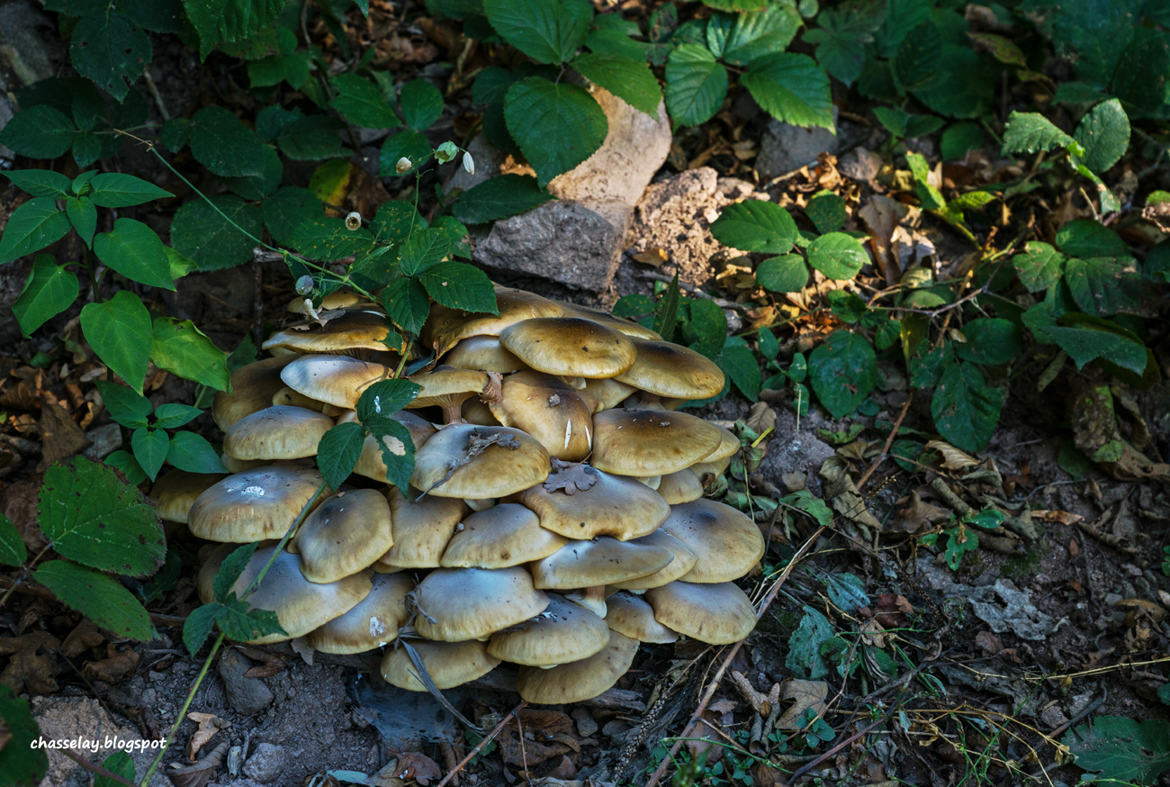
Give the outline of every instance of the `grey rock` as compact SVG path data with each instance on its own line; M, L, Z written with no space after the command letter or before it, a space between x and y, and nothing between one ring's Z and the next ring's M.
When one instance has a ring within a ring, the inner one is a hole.
M244 764L243 771L246 776L262 784L272 783L278 780L283 772L285 760L285 751L283 747L271 743L263 742L257 745L255 750Z
M230 648L223 655L218 664L218 672L223 682L226 696L230 705L238 712L249 715L261 712L273 702L274 696L271 690L258 678L247 677L245 673L251 668L252 664L242 653Z
M83 453L86 457L96 460L100 460L121 447L123 443L120 424L110 423L90 430L85 433L91 444Z
M0 5L0 30L3 34L0 38L0 56L21 82L26 86L53 76L64 55L63 47L55 35L56 27L36 5L28 0L19 0Z
M767 126L756 161L756 168L762 178L769 180L817 161L818 155L822 152L836 153L840 148L841 138L828 130L820 127L806 128L780 122L772 118ZM837 125L837 109L834 105L833 112L834 125Z
M572 718L575 720L578 733L583 737L588 737L594 734L598 729L598 723L586 709L582 708L578 708L572 712Z
M46 742L57 741L69 744L72 749L93 762L100 762L119 748L129 751L138 773L143 774L158 751L158 748L144 748L140 732L129 724L121 725L95 698L70 696L44 696L31 699L32 714L40 729L40 738ZM48 748L49 769L40 787L69 787L87 785L91 782L88 773L80 766L55 748ZM169 784L160 774L151 779L151 786Z

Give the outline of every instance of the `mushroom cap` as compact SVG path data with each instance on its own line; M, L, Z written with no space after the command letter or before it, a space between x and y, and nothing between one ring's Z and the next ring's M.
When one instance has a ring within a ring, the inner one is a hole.
M342 355L313 354L300 357L288 363L281 372L281 378L289 388L308 398L346 409L354 409L362 392L373 383L390 377L394 371L385 365Z
M323 478L315 469L288 465L267 465L233 474L214 484L196 498L188 514L188 527L194 536L212 541L244 543L283 536L289 527L323 482Z
M548 595L533 588L531 575L521 567L490 570L473 568L437 569L428 574L418 586L415 597L419 612L414 622L419 634L428 639L444 641L459 641L482 638L535 616L549 604Z
M416 455L411 484L430 495L466 498L493 498L506 496L543 481L549 473L549 455L540 443L520 430L506 427L491 427L466 424L449 424L432 436Z
M715 425L720 433L720 445L708 455L703 458L702 462L713 462L728 459L741 449L741 444L737 436L730 430L721 426Z
M678 641L678 634L660 623L655 619L652 607L643 599L636 595L626 592L617 592L607 598L607 613L605 619L606 624L614 631L641 642L664 644Z
M633 341L619 331L590 320L574 317L548 317L526 320L513 324L501 332L500 339L503 346L532 368L549 374L596 378L612 377L626 370L635 362L636 350Z
M497 336L509 326L517 322L534 318L561 316L565 311L565 307L534 293L496 285L495 292L498 310L498 315L485 314L469 318L466 313L436 304L432 306L430 315L420 334L423 343L433 348L437 357L442 356L458 342L469 337L482 335Z
M520 502L537 513L543 528L573 539L588 540L601 535L612 536L623 541L649 534L659 527L669 514L669 506L654 490L634 480L608 474L586 464L559 464L543 483L532 486L521 493Z
M488 673L499 664L499 660L489 655L483 642L473 640L458 642L437 642L422 640L412 640L410 644L416 651L434 685L441 690L449 689L477 679ZM381 665L381 674L388 683L404 690L423 692L428 691L404 646L400 646L386 652Z
M634 543L659 547L667 550L673 555L673 560L662 568L650 574L633 579L611 583L614 588L630 590L643 590L667 584L688 574L698 559L697 555L682 541L664 530L659 529L648 535L638 539Z
M405 602L407 594L415 587L414 581L405 573L375 574L372 579L372 587L364 599L349 611L314 630L308 636L308 644L318 651L335 654L352 654L373 650L395 639L399 628L404 625L409 615Z
M285 349L300 353L342 353L362 349L378 351L398 350L383 343L389 334L389 323L385 315L379 310L361 308L326 312L320 314L321 320L310 320L292 325L271 335L262 345L264 350Z
M376 304L365 299L362 295L346 288L342 288L323 296L315 306L317 312L357 307L362 308L376 308ZM289 312L305 316L311 316L305 304L306 298L302 297L296 297L289 302L286 308Z
M371 434L366 436L363 442L362 451L354 468L356 474L385 483L389 483L386 465L376 438ZM436 431L434 426L419 416L408 411L401 411L393 414L391 418L403 424L409 430L416 455L421 447ZM356 420L356 415L349 411L338 419L338 423ZM396 438L386 435L383 439L389 441L392 452L399 448Z
M603 536L591 541L571 541L556 552L530 566L535 587L542 589L567 590L619 583L648 575L666 566L673 558L671 551L662 547L630 541L621 541Z
M721 583L742 577L754 568L764 553L765 543L759 529L751 519L731 506L707 499L700 499L691 502L672 506L670 515L660 528L679 539L698 556L698 560L683 578L687 583Z
M614 378L594 378L586 380L584 387L579 389L579 394L586 402L594 413L613 408L633 393L637 389L618 381Z
M263 359L240 367L232 372L230 379L230 392L217 392L213 398L212 417L217 426L224 431L241 418L271 405L273 395L285 385L280 376L281 370L296 356L286 356Z
M507 374L524 368L524 364L513 354L502 346L497 336L480 335L482 336L472 336L462 340L441 357L442 363L455 368L491 371Z
M715 363L699 353L686 347L666 341L642 341L635 341L637 353L636 360L630 368L615 377L619 381L659 396L683 399L705 399L718 395L724 388L724 373Z
M417 396L405 406L413 410L432 406L445 406L458 403L483 391L488 382L488 376L484 371L441 366L429 371L413 375L408 379L422 387Z
M374 562L375 571L392 571L408 568L429 568L438 567L444 551L466 509L462 500L453 498L425 497L420 500L407 499L398 489L392 488L386 493L390 505L393 536L393 546Z
M464 422L477 425L490 426L497 426L501 425L497 418L492 413L488 405L477 398L469 398L462 403L461 410L462 417Z
M490 655L505 661L530 666L547 667L581 660L601 651L609 641L610 631L602 619L586 608L568 601L558 594L549 594L549 603L545 610L533 618L493 634L488 642L487 650Z
M597 322L620 332L634 339L647 340L662 340L661 335L654 331L632 320L616 316L609 312L601 310L574 304L562 304L565 311L565 316L579 317Z
M367 571L354 574L332 583L314 583L307 580L300 571L300 562L297 556L281 550L256 590L245 600L252 608L274 611L286 634L271 634L245 641L251 644L267 644L303 636L352 609L367 596L373 584ZM231 589L238 597L242 594L268 562L276 547L271 545L260 547L255 551ZM205 602L210 601L210 587L201 587L201 596Z
M508 567L541 559L553 553L567 542L564 538L542 527L538 516L525 506L514 503L502 503L467 516L449 541L441 559L441 565L446 568L473 567L489 569Z
M594 450L591 461L594 466L605 471L622 475L645 476L661 475L678 471L702 459L719 446L721 437L717 427L693 415L670 411L613 409L594 415Z
M176 469L172 469L160 477L158 481L153 485L151 493L156 513L162 520L186 523L190 509L200 494L225 477L224 474L211 474L193 473Z
M668 504L674 505L693 501L702 497L704 490L703 485L698 475L689 467L672 473L663 475L656 490Z
M681 634L709 644L729 644L745 638L753 630L756 620L755 611L748 597L734 583L700 584L677 581L647 591L644 597L654 610L655 619L667 627Z
M535 667L521 667L517 679L517 690L525 701L535 704L559 704L584 701L600 695L613 686L630 667L640 643L615 631L611 631L609 640L602 650L589 658L546 669Z
M225 453L237 459L246 460L274 460L302 458L315 455L320 438L334 426L333 419L319 412L305 408L283 405L273 405L238 420L226 431L223 444Z
M318 412L323 412L326 407L330 407L326 403L313 399L298 392L286 385L273 394L271 404L283 406L293 406L311 410Z
M357 489L340 492L326 499L304 520L295 538L305 577L314 582L332 582L366 568L388 551L393 544L390 507L383 493L372 489Z
M504 376L498 398L486 400L491 412L502 425L522 429L543 445L553 458L568 460L584 459L591 451L592 410L577 392L557 377L528 370Z

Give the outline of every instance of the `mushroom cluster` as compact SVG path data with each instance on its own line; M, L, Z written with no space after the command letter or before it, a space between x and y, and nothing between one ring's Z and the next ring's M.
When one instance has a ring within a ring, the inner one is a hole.
M164 479L156 491L162 514L186 523L197 537L224 543L201 568L198 585L207 601L219 563L237 543L280 539L305 505L316 505L248 601L275 612L286 633L328 653L355 653L384 647L402 634L411 647L386 647L381 672L388 682L406 689L446 688L479 678L503 661L517 663L520 696L533 704L582 701L608 690L630 666L640 642L669 643L684 635L714 645L745 638L755 624L754 607L733 581L755 568L766 546L756 524L735 508L703 498L704 480L723 471L740 445L731 432L673 407L720 393L725 378L713 362L629 320L497 286L498 315L473 315L435 306L420 339L437 361L409 378L422 387L416 399L394 417L408 429L417 453L408 495L389 485L380 447L370 435L347 487L314 499L323 479L312 462L319 440L334 424L350 420L363 389L392 375L399 358L385 346L387 323L378 308L353 296L335 295L314 318L276 333L263 345L273 356L235 371L232 392L217 396L212 415L224 432L225 463L234 474L192 485L183 475ZM233 588L241 593L276 549L272 542L258 549Z

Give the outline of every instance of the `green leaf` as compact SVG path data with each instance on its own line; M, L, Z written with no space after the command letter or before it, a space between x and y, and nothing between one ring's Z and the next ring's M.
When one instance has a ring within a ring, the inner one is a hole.
M0 240L0 264L10 262L25 255L39 250L55 242L64 236L70 230L70 223L65 213L58 208L55 199L48 197L35 197L20 205L9 217Z
M152 639L154 635L148 612L134 596L114 578L65 560L54 560L40 565L33 574L35 580L49 589L63 603L87 617L97 625L121 637L144 641Z
M365 389L359 398L356 408L358 421L372 430L410 403L417 395L421 388L418 384L402 378L394 378L377 382Z
M858 240L843 232L832 232L820 236L810 244L807 250L809 264L815 269L821 271L827 278L835 280L851 280L869 260L867 253Z
M710 227L713 236L723 244L740 250L778 254L784 254L791 249L798 235L795 222L786 210L772 202L751 199L728 206Z
M640 111L655 118L662 99L662 92L657 80L644 60L634 60L613 53L586 53L578 56L571 65L592 82L600 86Z
M814 519L817 523L826 527L830 526L832 522L832 511L824 501L815 497L807 490L802 489L781 498L779 502L783 505L790 506L806 513Z
M299 253L311 259L326 261L340 260L348 256L359 256L368 252L374 242L371 234L365 227L350 231L342 218L320 216L310 221L302 221L293 231L287 243Z
M828 75L809 57L801 54L775 53L754 60L740 80L760 106L777 120L799 126L815 126L834 131L834 125Z
M203 413L200 408L189 405L177 403L166 403L158 406L155 412L156 423L162 429L173 429L181 427Z
M952 343L957 355L960 359L981 364L1004 364L1013 361L1021 347L1020 328L1015 322L1001 318L976 318L963 325L963 334L966 341Z
M259 545L255 542L237 547L224 558L213 580L212 586L214 599L220 602L227 602L231 596L233 587L247 566Z
M789 638L785 665L792 673L806 679L815 680L824 677L828 674L828 668L821 654L821 645L833 637L832 625L826 617L815 608L805 605L800 622Z
M251 609L245 601L234 599L222 605L216 620L218 626L228 639L244 641L272 634L287 634L282 628L275 613L269 610Z
M135 765L129 754L125 751L117 751L104 759L101 764L104 769L121 777L132 784L135 777ZM124 783L102 775L95 775L92 787L116 787Z
M185 0L185 10L200 39L200 57L205 58L214 48L222 43L239 42L271 26L279 13L285 6L284 0Z
M105 265L120 274L139 283L171 290L175 289L164 247L158 236L149 226L133 219L119 217L110 232L100 233L94 239L93 247L96 255Z
M739 391L752 402L758 399L762 380L759 364L755 356L742 340L734 344L729 340L717 357L716 362Z
M535 177L515 174L504 174L482 182L464 192L452 205L452 213L465 224L482 224L526 212L551 199L551 194L539 186Z
M0 749L0 770L15 787L35 787L41 783L49 765L46 750L33 745L42 735L27 702L18 696L8 686L0 686L0 721L9 736L4 747Z
M1004 154L1015 154L1022 153L1031 154L1066 147L1075 140L1062 131L1042 115L1035 113L1024 113L1012 111L1005 128L1003 150Z
M56 265L53 256L41 253L34 259L33 268L20 295L11 308L24 336L29 336L47 321L69 307L79 295L79 283L76 275L63 266Z
M202 271L217 270L242 264L251 260L253 248L257 245L262 229L262 216L260 208L231 195L217 195L208 202L198 197L183 204L174 215L171 227L171 242L176 251L196 261ZM246 231L241 232L235 225Z
M120 290L108 301L88 304L83 307L80 316L80 322L84 336L100 359L115 373L119 375L135 390L141 393L151 349L151 326L150 315L138 296L126 290Z
M182 635L183 643L191 657L194 658L213 630L221 605L215 601L198 607L190 612L183 624Z
M570 84L557 84L541 77L529 77L515 83L509 88L503 111L509 131L536 172L541 186L545 185L554 177L573 168L591 155L604 141L608 126L603 110L584 88Z
M411 278L400 277L390 282L379 295L379 301L385 310L388 318L405 333L417 336L430 312L430 301L426 291L420 283Z
M28 170L14 170L1 173L10 181L19 188L35 197L44 197L63 198L69 195L71 180L64 175L51 170L35 169Z
M1060 324L1056 322L1044 304L1038 304L1023 313L1023 321L1042 342L1055 343L1071 357L1079 370L1092 361L1102 359L1141 376L1145 371L1149 357L1149 351L1137 336L1110 321L1084 314L1070 313L1062 315Z
M171 436L166 461L177 469L192 473L215 474L226 472L219 454L206 439L199 435L188 431L178 431Z
M826 576L824 580L828 597L834 605L846 612L852 612L860 607L870 605L870 598L865 591L863 582L856 575L849 573L834 573Z
M570 60L574 54L585 42L594 13L591 5L585 0L484 0L483 9L491 25L504 40L539 63L557 64Z
M326 483L333 489L339 489L352 472L362 451L365 433L361 424L354 422L336 424L320 438L317 450L317 465Z
M1014 256L1011 261L1021 282L1029 292L1045 292L1058 283L1063 274L1066 257L1052 246L1044 242L1030 241L1025 245L1025 251Z
M963 158L970 151L978 149L982 146L984 138L983 132L978 123L971 121L964 121L950 125L943 133L940 140L940 153L944 161L951 161Z
M386 480L405 494L409 494L409 484L414 465L414 446L409 430L400 422L392 418L372 420L368 425L379 448L383 462L386 467Z
M838 420L853 412L866 398L876 385L878 376L875 352L869 342L862 337L849 331L837 330L813 350L808 359L809 379L812 388L822 405Z
M1145 288L1137 271L1136 262L1131 258L1096 257L1087 259L1071 258L1066 262L1064 279L1074 300L1082 311L1100 316L1106 316L1122 312L1138 312L1145 297Z
M487 313L498 314L494 288L491 281L483 271L469 264L453 261L439 263L427 268L418 275L417 279L432 299L441 305L473 313Z
M65 211L71 225L78 234L87 247L92 247L98 217L96 208L92 200L88 197L80 197L70 196L65 198Z
M946 43L942 46L938 59L932 64L931 76L924 82L910 87L912 94L933 111L939 114L962 118L975 118L989 111L993 101L998 69L989 66L989 62L971 49L968 42L958 45ZM954 74L963 74L963 79L948 78Z
M9 518L0 512L0 565L17 566L22 566L27 558L27 550L19 532Z
M1057 232L1055 239L1056 246L1067 255L1084 258L1093 257L1120 257L1129 255L1128 247L1116 232L1091 219L1075 219L1062 226Z
M38 159L53 159L62 155L70 149L78 132L72 120L57 108L43 104L37 104L14 115L0 131L0 143L7 146L20 155Z
M771 257L760 262L755 273L757 283L762 287L773 292L799 292L807 283L809 276L809 272L803 258L796 254L787 254L781 256Z
M160 316L154 320L152 328L152 340L150 346L150 357L156 365L185 379L189 379L220 391L228 391L229 381L225 352L221 350L189 320L179 321L173 318Z
M70 465L56 464L46 471L39 498L39 527L59 555L91 567L130 576L144 576L159 568L165 556L166 546L162 530L153 511L135 488L122 482L112 469L77 456Z
M1003 391L988 385L978 367L972 364L953 361L946 366L931 401L931 412L936 427L945 440L965 451L974 452L981 450L993 436L1004 401Z
M399 177L413 173L430 159L432 152L431 144L423 134L412 129L408 129L391 136L383 145L379 159L379 174L383 177ZM411 161L411 168L402 172L397 172L397 164L402 157Z
M723 49L722 58L732 65L748 65L758 58L785 50L802 24L800 15L794 7L781 4L772 4L759 11L738 14Z
M141 427L133 431L131 438L131 445L135 459L151 481L155 480L166 459L170 442L166 432L160 429L153 429Z
M119 14L107 11L83 16L74 29L70 51L70 59L77 72L90 79L120 102L126 97L130 87L143 72L152 59L152 50L149 37L144 31Z
M126 386L103 380L97 380L96 385L104 405L114 421L129 428L136 428L146 426L153 407L150 401L145 397Z
M839 230L844 226L847 215L846 207L844 199L830 191L825 190L817 193L809 200L804 212L813 223L818 233L825 233Z
M392 107L392 101L370 80L355 74L342 74L331 79L335 94L328 104L355 126L370 128L392 128L398 126L400 122Z
M145 474L131 453L124 449L118 449L108 455L104 460L104 464L120 472L131 485L138 485L147 480Z
M321 115L312 115L298 119L283 129L277 139L277 143L282 153L290 159L297 161L315 161L328 158L349 156L351 151L341 144L338 134L342 127L334 118Z
M401 247L399 264L402 272L408 276L412 276L439 263L451 253L451 244L445 234L433 229L427 228L417 230L408 237Z
M407 126L417 131L423 131L435 123L442 114L444 103L442 93L431 82L420 78L407 83L402 87L399 97L399 105Z
M1112 99L1097 105L1084 116L1078 126L1074 135L1075 139L1085 150L1083 161L1084 165L1094 172L1100 174L1111 168L1124 154L1129 145L1131 130L1129 120L1118 99Z
M1099 716L1074 728L1065 735L1061 742L1068 746L1076 759L1074 764L1094 775L1092 781L1104 783L1155 784L1163 774L1170 770L1170 722L1153 718L1142 720L1106 715Z
M134 176L117 173L101 173L94 176L90 181L91 190L89 194L95 205L102 207L117 208L134 206L158 199L171 198L173 194L146 181Z
M193 115L190 146L193 156L214 174L229 177L257 176L262 174L261 160L263 144L253 131L228 110L220 106L209 106L201 109Z
M728 75L726 70L705 47L695 44L681 44L670 53L665 70L665 102L671 116L676 123L684 126L701 124L713 117L722 104L728 90Z
M722 309L712 301L704 299L689 299L684 301L686 318L681 320L681 330L684 342L693 349L709 358L716 359L726 346L730 343L735 346L746 346L742 339L737 338L733 341L728 338L727 319ZM741 390L753 390L753 375L745 364L740 380L745 385L739 386ZM655 319L655 330L660 325L667 327L666 301L664 298L662 313ZM729 363L735 363L737 359L734 352Z

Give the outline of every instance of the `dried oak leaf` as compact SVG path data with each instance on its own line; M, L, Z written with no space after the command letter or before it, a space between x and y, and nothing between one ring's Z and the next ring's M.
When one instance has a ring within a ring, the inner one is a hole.
M570 751L579 752L580 746L574 735L574 727L571 717L559 711L525 709L519 713L519 729L523 730L524 738L522 747L516 722L509 724L498 737L501 754L506 764L532 767L566 754Z
M790 679L784 683L782 697L787 700L792 700L793 704L776 720L776 728L791 731L801 729L800 718L810 707L818 715L824 712L826 705L825 701L828 693L828 684L823 681L812 681L796 679Z
M62 646L62 653L68 658L73 659L78 657L87 651L103 643L105 638L90 620L82 620L67 636Z
M58 687L54 677L60 669L53 655L60 647L60 640L45 631L33 631L17 637L0 638L0 655L10 655L8 664L0 675L0 684L11 688L14 693L49 694L56 692Z
M552 463L552 471L544 483L545 491L552 492L561 491L568 495L573 495L580 491L586 491L595 485L599 479L598 471L587 465L576 463L563 462L553 458Z
M89 662L82 668L82 675L91 680L99 680L111 684L119 683L125 676L134 671L140 660L140 653L130 648L119 650L112 644L107 644L107 658Z

